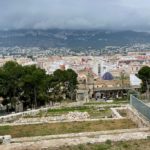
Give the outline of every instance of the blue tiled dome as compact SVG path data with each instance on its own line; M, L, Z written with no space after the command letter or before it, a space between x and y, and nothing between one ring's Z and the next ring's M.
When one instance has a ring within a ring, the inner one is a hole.
M113 80L113 77L111 73L107 72L102 76L103 81L104 80Z

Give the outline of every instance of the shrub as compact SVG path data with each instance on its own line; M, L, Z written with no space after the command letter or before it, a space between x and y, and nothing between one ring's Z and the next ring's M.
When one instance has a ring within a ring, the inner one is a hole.
M111 145L112 143L112 141L110 140L106 140L106 142L104 142L108 145Z

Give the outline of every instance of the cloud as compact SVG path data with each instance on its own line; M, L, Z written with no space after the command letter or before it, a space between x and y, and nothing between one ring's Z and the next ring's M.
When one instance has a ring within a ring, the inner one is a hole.
M129 30L150 31L150 0L0 0L0 29L48 29L52 28L69 29L101 29L122 30Z

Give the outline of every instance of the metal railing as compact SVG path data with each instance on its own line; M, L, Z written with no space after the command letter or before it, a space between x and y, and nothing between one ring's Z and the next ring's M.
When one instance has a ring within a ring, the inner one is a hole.
M132 107L133 107L146 118L148 118L146 119L150 121L150 107L144 103L144 102L140 100L136 97L132 95L130 97L130 103Z

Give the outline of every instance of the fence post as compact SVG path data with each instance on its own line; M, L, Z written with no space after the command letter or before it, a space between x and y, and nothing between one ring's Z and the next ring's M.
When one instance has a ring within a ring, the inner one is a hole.
M132 107L132 94L130 94L130 104Z

